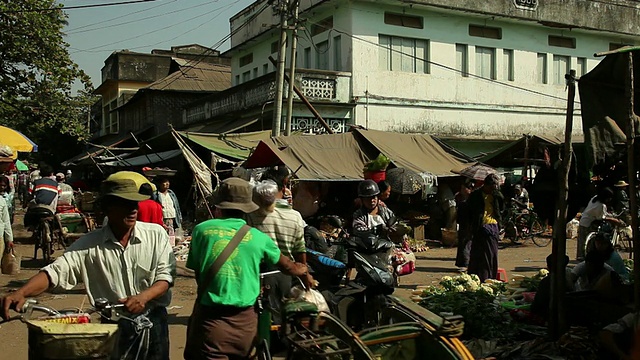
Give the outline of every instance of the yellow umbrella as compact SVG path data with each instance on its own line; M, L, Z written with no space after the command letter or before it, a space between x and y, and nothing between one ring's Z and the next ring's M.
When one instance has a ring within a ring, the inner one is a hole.
M9 146L14 152L14 156L18 152L38 152L38 146L31 140L23 134L18 131L12 129L4 126L0 126L0 143Z

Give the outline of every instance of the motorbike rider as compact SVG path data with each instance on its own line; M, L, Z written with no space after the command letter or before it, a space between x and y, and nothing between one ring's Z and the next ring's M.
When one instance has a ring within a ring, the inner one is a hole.
M394 213L385 205L380 202L378 197L380 193L378 185L372 180L367 179L361 182L358 187L358 196L362 206L354 212L352 227L355 236L365 237L369 235L386 235L395 218Z
M32 199L28 206L28 208L24 218L24 226L29 227L35 225L39 221L42 210L48 210L51 215L55 214L59 197L59 187L54 175L53 174L53 169L47 165L41 166L40 174L42 177L34 181L34 187L32 195Z

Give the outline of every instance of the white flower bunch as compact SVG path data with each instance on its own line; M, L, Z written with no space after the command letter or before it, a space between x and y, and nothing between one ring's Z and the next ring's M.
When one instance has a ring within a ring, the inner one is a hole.
M492 287L488 284L481 284L478 290L478 291L482 291L488 293L486 294L494 295L494 291Z
M537 275L540 279L544 278L549 275L549 271L546 269L540 269Z

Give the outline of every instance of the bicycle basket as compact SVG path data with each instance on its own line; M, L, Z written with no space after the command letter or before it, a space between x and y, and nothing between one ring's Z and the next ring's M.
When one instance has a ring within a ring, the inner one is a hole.
M66 324L40 320L32 320L27 322L29 351L29 360L50 360L109 359L116 346L118 326L113 324Z

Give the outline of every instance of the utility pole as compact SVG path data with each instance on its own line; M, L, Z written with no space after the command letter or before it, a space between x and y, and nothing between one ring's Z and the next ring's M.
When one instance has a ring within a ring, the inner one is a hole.
M278 0L277 8L280 13L280 45L278 53L278 61L276 71L276 84L275 105L275 109L272 124L272 136L278 136L280 135L282 120L282 105L284 85L285 65L285 61L287 41L287 31L286 33L288 17L287 16L288 0Z
M567 204L569 184L569 174L571 165L572 143L572 134L574 110L576 87L576 70L570 70L570 73L565 75L566 83L568 91L565 134L562 159L561 176L559 180L559 195L557 201L557 209L553 232L552 254L554 259L553 270L550 275L552 284L551 287L550 315L549 328L552 339L558 339L567 331L567 324L565 318L565 305L564 296L566 288L565 279L566 232L567 212Z
M293 19L291 39L290 68L288 85L287 108L287 114L285 131L285 135L288 136L291 134L293 102L295 71L296 66L297 44L298 17L299 15L299 0L292 0L291 6L293 11Z

